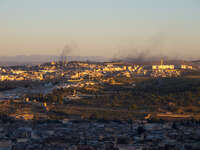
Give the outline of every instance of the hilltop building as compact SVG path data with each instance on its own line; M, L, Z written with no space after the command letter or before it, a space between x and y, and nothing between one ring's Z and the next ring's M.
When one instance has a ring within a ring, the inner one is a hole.
M164 65L164 61L162 60L161 59L161 64L159 65L152 65L152 70L164 70L169 69L173 69L176 67L173 65Z

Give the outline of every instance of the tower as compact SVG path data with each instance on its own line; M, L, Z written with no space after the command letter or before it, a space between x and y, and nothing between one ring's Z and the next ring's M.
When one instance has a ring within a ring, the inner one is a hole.
M164 63L163 59L161 59L161 65L165 64Z
M71 47L67 45L63 48L61 55L60 56L60 60L63 66L65 66L67 64L68 60L67 61L67 56L71 51Z

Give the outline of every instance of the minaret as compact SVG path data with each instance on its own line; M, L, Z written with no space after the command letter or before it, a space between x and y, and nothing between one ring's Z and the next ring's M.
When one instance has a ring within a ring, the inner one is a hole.
M165 64L164 63L163 59L161 59L161 65Z

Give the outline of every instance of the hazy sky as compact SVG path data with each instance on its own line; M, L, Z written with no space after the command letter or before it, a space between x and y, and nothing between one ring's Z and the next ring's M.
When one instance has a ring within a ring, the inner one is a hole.
M5 55L55 54L59 55L66 44L73 45L74 49L71 55L98 55L103 56L130 55L141 51L153 54L181 56L194 57L200 57L200 0L0 0L0 56Z

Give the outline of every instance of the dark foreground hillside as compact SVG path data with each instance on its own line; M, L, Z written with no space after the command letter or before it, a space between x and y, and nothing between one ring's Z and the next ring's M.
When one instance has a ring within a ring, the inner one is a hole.
M200 136L200 121L191 120L173 121L157 121L153 120L143 121L124 121L114 120L110 121L102 120L72 120L68 119L60 120L31 120L27 121L23 120L16 120L6 116L7 115L1 115L0 120L0 149L5 150L78 150L194 150L198 150L200 146L199 140Z

